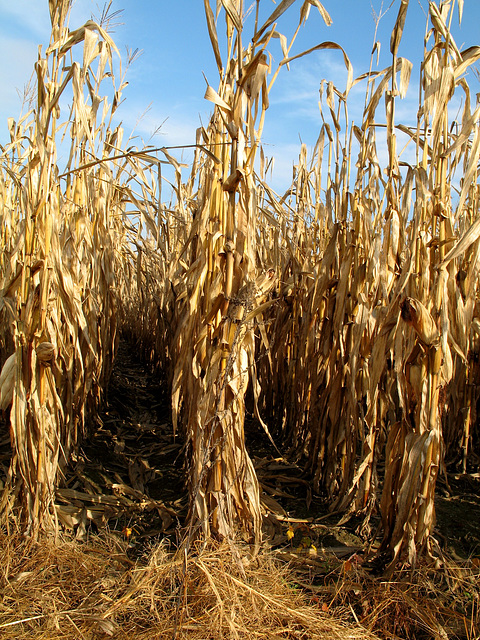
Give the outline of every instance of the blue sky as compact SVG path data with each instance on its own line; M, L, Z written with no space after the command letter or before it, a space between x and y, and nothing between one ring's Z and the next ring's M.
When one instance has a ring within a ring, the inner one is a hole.
M113 10L124 10L117 19L120 23L112 35L122 55L127 48L144 50L142 54L130 68L127 77L130 86L122 93L125 100L118 112L128 137L133 130L138 145L143 141L156 146L192 144L200 121L207 123L212 106L203 98L206 86L203 73L215 89L218 83L218 75L207 31L202 0L115 0ZM318 136L321 122L318 106L319 89L322 79L332 80L339 89L345 88L346 73L341 51L319 51L291 63L291 70L283 69L271 93L263 139L266 155L275 157L275 184L287 186L300 148L300 139L312 148ZM301 31L292 50L293 55L324 41L334 41L344 48L353 65L355 78L368 70L375 31L374 15L384 14L379 23L377 38L382 44L378 68L382 69L390 64L389 42L400 1L362 0L324 0L323 4L333 20L331 28L326 26L317 9L312 7L308 21ZM0 143L8 140L7 117L18 118L22 101L19 96L31 75L39 44L48 44L49 34L48 0L0 0L0 58L3 62L0 71ZM404 33L398 54L411 60L414 65L409 92L404 100L396 103L397 121L415 123L418 95L419 61L422 55L428 0L410 0ZM460 49L480 43L480 0L465 0L463 20L459 29L457 12L453 24L453 34ZM103 4L101 0L75 0L70 27L77 28L93 15L100 15ZM297 25L302 0L298 0L280 20L277 29L290 39ZM365 85L361 83L351 91L349 111L350 118L360 121ZM260 5L263 19L277 7L272 0L262 0ZM272 50L275 65L283 58L276 42ZM217 27L221 43L224 37L223 13ZM252 33L247 28L244 38L245 45Z

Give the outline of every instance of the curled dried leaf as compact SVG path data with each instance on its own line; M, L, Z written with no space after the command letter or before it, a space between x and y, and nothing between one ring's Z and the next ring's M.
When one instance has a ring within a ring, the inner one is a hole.
M434 345L439 340L439 333L436 325L430 313L422 303L414 298L406 297L400 305L402 319L414 329L423 343L428 346Z
M15 382L16 360L16 354L14 353L5 361L0 374L0 409L5 411L13 401L13 393Z
M41 363L46 366L50 366L55 355L55 348L53 344L49 342L43 342L36 346L36 352L37 360Z

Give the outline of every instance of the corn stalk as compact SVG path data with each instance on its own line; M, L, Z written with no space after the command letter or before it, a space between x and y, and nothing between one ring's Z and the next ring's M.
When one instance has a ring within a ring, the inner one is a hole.
M268 62L267 47L273 37L280 39L285 59L310 8L308 1L302 4L298 28L289 43L275 31L275 22L292 2L283 2L260 27L258 6L252 43L245 49L242 43L244 20L242 2L224 3L227 32L227 61L222 65L214 16L209 4L205 2L208 29L220 75L218 92L209 86L205 96L215 104L214 113L207 129L201 133L208 154L199 172L197 202L189 246L189 266L185 273L188 295L178 320L173 388L174 423L181 416L190 446L190 521L193 531L200 527L204 534L231 538L236 528L240 528L258 544L261 533L261 510L258 484L253 466L245 448L244 422L245 414L245 395L255 363L254 319L272 303L265 298L275 282L275 271L257 263L257 235L258 197L254 177L254 165L268 102L268 93L280 69L276 70L267 86Z
M18 122L10 121L11 140L2 153L2 205L3 252L0 277L2 324L6 336L5 349L13 349L2 370L2 409L9 409L12 458L0 507L6 515L15 509L25 531L33 537L56 526L55 491L70 456L84 435L86 413L97 407L112 364L116 337L116 299L114 289L114 246L121 247L123 236L120 226L122 209L111 168L100 160L108 156L121 136L119 128L112 133L110 126L120 95L118 90L111 105L99 93L101 83L113 75L113 55L118 50L102 26L91 21L71 32L68 27L70 3L64 0L51 0L49 4L52 32L50 44L43 55L41 49L35 67L35 93L32 110ZM60 119L69 90L72 103L65 122ZM59 149L69 157L62 175L58 162ZM74 48L83 43L82 62L75 61ZM63 139L70 136L70 149Z

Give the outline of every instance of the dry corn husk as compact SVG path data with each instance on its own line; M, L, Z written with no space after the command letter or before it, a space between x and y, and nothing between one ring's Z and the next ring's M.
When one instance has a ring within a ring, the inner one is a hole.
M16 354L14 353L5 361L0 374L0 409L4 411L9 407L12 402L15 383L16 359Z
M8 494L16 495L20 518L32 537L57 526L53 508L55 488L72 451L83 436L86 416L97 407L108 378L115 350L116 316L115 255L122 254L124 233L121 229L123 206L119 204L117 168L112 156L121 145L121 129L110 131L108 123L120 100L121 88L116 91L113 101L102 95L105 78L113 79L113 52L117 51L110 37L100 26L90 21L78 30L69 30L68 16L71 3L67 0L51 2L52 36L50 48L40 48L35 68L34 108L17 123L10 121L11 143L0 150L0 222L2 246L0 252L0 348L16 349L2 372L1 408L13 403L9 424L13 452L4 495L0 501L0 517L14 505ZM71 148L60 161L57 147L64 138L70 139ZM2 362L7 354L0 351Z
M406 323L413 327L421 341L427 346L432 346L439 341L439 333L436 325L431 315L425 306L419 301L410 297L406 297L401 304L401 317Z
M36 346L36 355L39 362L45 366L50 366L52 362L55 355L55 349L54 345L50 342L43 342Z
M460 55L446 27L447 2L442 4L442 22L431 2L429 49L423 64L418 128L395 122L395 100L406 93L412 64L397 56L405 25L406 3L401 4L391 41L392 65L381 71L369 73L363 123L349 130L346 98L352 81L343 88L327 82L320 95L326 106L314 159L310 162L302 145L291 186L278 198L267 183L268 162L260 148L260 179L253 180L250 162L257 149L256 110L268 103L255 42L266 46L273 35L266 22L243 55L222 65L213 11L207 10L208 28L221 78L218 92L209 87L206 97L216 105L217 118L197 134L208 154L198 153L186 190L177 200L174 217L162 217L161 264L144 249L137 302L130 309L132 331L163 366L166 353L172 354L174 419L183 423L192 451L191 487L198 519L207 521L212 511L252 516L256 499L244 499L251 473L243 454L244 394L251 379L257 416L262 415L280 441L287 441L312 475L314 488L328 496L333 509L349 509L365 515L365 526L378 503L377 460L387 460L384 498L380 506L384 524L384 547L399 557L405 551L412 561L432 531L436 470L442 463L442 433L449 435L451 452L463 438L466 453L470 435L463 421L464 407L476 407L476 370L465 361L477 329L479 264L477 166L480 155L479 110L470 108L470 89L460 74L478 58L476 51ZM460 135L452 128L447 105L458 88L465 99ZM241 51L241 39L232 22L229 27L230 50ZM463 192L456 212L453 180L457 165ZM280 37L285 64L296 64L286 37ZM274 292L258 277L272 266L275 274ZM400 158L400 134L410 140L409 159ZM383 95L386 103L386 130L376 122ZM156 283L155 308L143 301L152 282ZM148 331L152 317L159 328L153 345ZM227 485L234 488L230 504L221 495ZM384 141L376 138L386 133L388 157L385 164ZM193 220L185 215L185 203L195 211ZM457 407L445 416L440 404ZM152 199L150 210L161 211L160 203ZM236 79L243 76L243 90L237 91ZM465 274L457 285L454 274ZM144 325L134 328L139 315Z

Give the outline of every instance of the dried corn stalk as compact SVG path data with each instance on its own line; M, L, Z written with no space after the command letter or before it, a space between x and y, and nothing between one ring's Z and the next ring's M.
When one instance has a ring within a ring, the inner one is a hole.
M99 88L106 77L111 82L115 45L103 28L92 21L73 31L68 29L69 1L51 0L49 5L52 28L51 42L44 55L40 52L35 68L36 95L31 111L18 122L10 121L11 142L5 146L1 159L3 253L0 265L1 319L5 340L5 350L12 349L3 369L2 408L10 404L10 433L13 452L7 484L1 502L2 511L8 511L12 505L11 494L15 499L14 506L25 530L33 536L56 525L54 505L56 485L61 481L63 468L84 434L86 412L96 407L110 370L114 350L116 329L116 301L113 289L115 256L114 247L121 248L120 218L122 209L111 168L91 158L108 157L118 133L108 131L115 104L110 112ZM63 176L57 163L57 148L66 127L70 127L71 141L70 153ZM62 104L69 91L72 102L63 124L61 118ZM74 58L76 45L83 46L79 62Z
M199 172L195 218L192 226L188 265L182 277L186 282L187 295L180 315L175 344L173 388L173 405L175 422L180 414L189 442L191 460L189 474L191 497L190 521L194 528L202 528L204 534L230 538L238 527L258 543L260 538L261 516L259 490L254 468L245 448L244 424L245 396L255 362L254 322L270 306L266 296L275 283L275 270L257 263L257 239L258 203L254 175L254 165L268 102L267 76L269 68L266 46L276 33L272 24L289 6L281 4L260 28L257 23L252 42L246 50L242 44L243 15L241 1L225 4L228 60L222 65L213 13L207 0L205 6L209 33L221 76L218 92L209 86L205 96L216 105L208 128L201 134L208 153ZM296 35L288 48L283 37L285 59ZM300 21L306 18L305 5Z

